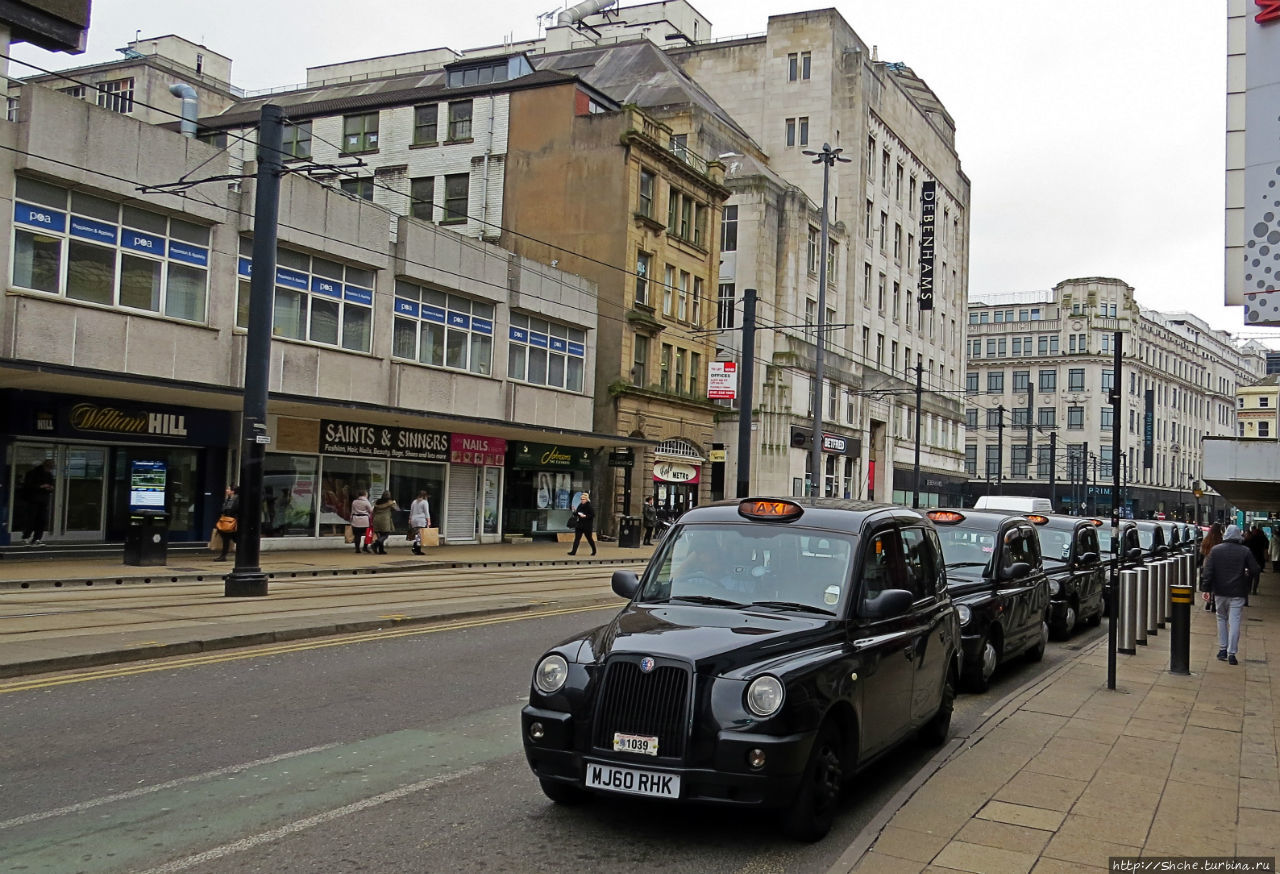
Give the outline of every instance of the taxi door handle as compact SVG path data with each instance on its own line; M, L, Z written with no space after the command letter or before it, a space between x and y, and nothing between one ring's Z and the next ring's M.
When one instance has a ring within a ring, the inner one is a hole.
M914 660L914 646L909 644L904 649L904 653L905 657L909 660Z

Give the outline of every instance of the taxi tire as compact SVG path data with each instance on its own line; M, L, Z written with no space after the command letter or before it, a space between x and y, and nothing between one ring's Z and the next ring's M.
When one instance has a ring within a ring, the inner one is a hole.
M582 787L559 781L539 778L540 787L545 795L553 802L560 805L571 806L583 803L588 798L588 794Z
M918 737L921 742L929 746L940 746L945 743L949 734L956 693L956 678L953 670L948 670L945 679L938 711L919 731Z
M1064 622L1059 625L1051 626L1050 633L1051 639L1062 640L1069 638L1074 631L1079 621L1078 606L1074 601L1069 603L1067 610L1068 611Z
M1042 660L1046 650L1047 643L1049 636L1047 622L1041 622L1040 637L1038 642L1026 651L1025 656L1028 661L1034 663Z
M830 831L840 799L844 781L845 771L841 753L842 747L841 733L833 723L829 722L822 727L814 741L795 800L788 808L782 824L783 833L794 840L811 843L822 839Z
M1000 661L1000 648L997 642L993 642L989 634L983 637L978 648L980 659L976 668L966 670L962 679L967 691L978 694L985 693L989 688L991 679ZM984 674L983 665L988 646L994 647L995 653L994 664L990 674Z

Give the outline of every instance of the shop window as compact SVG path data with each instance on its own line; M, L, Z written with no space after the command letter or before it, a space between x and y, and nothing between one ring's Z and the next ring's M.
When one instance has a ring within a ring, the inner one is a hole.
M310 342L360 352L370 352L374 275L372 271L284 249L278 249L274 296L273 336ZM242 242L238 270L241 281L237 320L239 325L242 311L247 325L248 280L251 272L251 242L246 237Z
M428 365L466 371L486 376L492 373L494 304L470 299L398 280L395 293L395 321L393 331L393 356Z
M578 392L583 392L585 368L585 331L519 313L512 313L510 318L509 339L508 378Z
M12 284L19 288L58 294L83 302L146 311L188 321L203 322L206 317L210 228L78 192L73 192L42 182L17 176L15 191Z
M314 536L316 528L316 508L319 462L317 456L267 453L263 463L263 508L262 527L263 535L270 537L293 536Z

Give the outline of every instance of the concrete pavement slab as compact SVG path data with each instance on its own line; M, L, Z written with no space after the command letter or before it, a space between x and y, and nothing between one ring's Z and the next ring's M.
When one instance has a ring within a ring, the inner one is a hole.
M873 849L877 853L915 861L925 864L929 863L949 840L947 837L909 829L899 826L890 826L882 831Z
M1038 858L1037 853L1019 852L959 841L952 841L939 853L935 860L936 865L943 868L980 874L1028 874Z
M1052 832L1057 830L1066 816L1064 812L994 800L987 803L975 816L978 818Z

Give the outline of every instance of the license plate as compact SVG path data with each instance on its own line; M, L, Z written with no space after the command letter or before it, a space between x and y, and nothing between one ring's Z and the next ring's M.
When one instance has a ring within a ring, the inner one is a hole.
M619 733L614 733L613 746L614 751L654 756L658 755L658 737L652 736L643 736Z
M676 799L680 798L680 774L666 774L587 763L586 787L631 794Z

